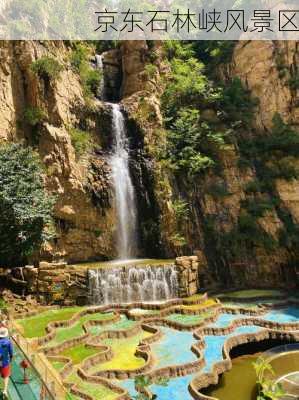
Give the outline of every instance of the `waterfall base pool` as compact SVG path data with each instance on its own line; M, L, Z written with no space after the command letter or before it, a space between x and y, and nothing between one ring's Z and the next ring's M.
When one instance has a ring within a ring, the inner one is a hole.
M232 369L221 376L217 385L209 387L208 389L203 391L204 394L218 399L219 400L230 400L234 399L243 400L256 400L257 393L256 382L257 377L253 365L261 353L251 355L241 356L233 360L232 365Z

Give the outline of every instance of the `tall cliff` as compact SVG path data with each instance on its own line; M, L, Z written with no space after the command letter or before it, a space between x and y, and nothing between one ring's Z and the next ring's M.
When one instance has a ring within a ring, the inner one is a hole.
M250 126L243 126L221 150L216 151L218 170L209 169L189 180L174 172L160 155L167 145L168 136L161 101L165 88L173 77L163 43L124 42L116 49L104 52L104 67L107 88L113 100L119 92L127 115L127 126L131 144L132 157L131 168L136 189L139 212L140 256L171 256L198 251L207 264L205 279L210 283L266 285L293 281L298 254L296 249L297 223L299 216L299 184L295 173L288 177L281 173L268 179L271 185L263 186L265 169L280 169L288 163L297 167L297 157L291 154L264 157L261 148L270 148L267 140L273 136L273 118L279 114L284 124L294 131L298 130L298 44L294 42L242 42L235 45L230 59L217 65L210 79L227 87L234 77L239 77L250 98L255 100L254 114ZM72 44L59 42L2 42L0 72L0 139L8 141L23 140L36 148L45 167L45 182L48 190L56 194L55 218L57 231L55 240L44 247L42 256L49 258L64 258L69 261L82 261L113 258L116 254L115 243L115 213L109 167L108 163L111 117L103 102L94 98L86 98L81 76L71 67ZM32 73L31 63L45 55L56 58L63 67L59 79L47 83ZM37 142L32 125L23 116L28 108L39 108L46 111L46 117L38 126L39 133ZM88 151L78 156L72 134L75 130L88 132L92 145ZM219 110L204 104L196 104L203 121L212 121L222 127L223 123L218 121ZM259 148L255 154L252 144Z

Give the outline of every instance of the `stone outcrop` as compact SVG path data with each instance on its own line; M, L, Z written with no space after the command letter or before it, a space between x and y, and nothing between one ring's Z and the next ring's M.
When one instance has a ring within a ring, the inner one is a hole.
M42 257L52 259L64 258L70 261L82 261L107 258L115 255L113 235L114 235L115 215L113 207L110 173L105 156L91 152L78 160L72 142L70 131L72 127L84 129L89 132L95 147L101 148L108 131L106 111L100 103L95 101L91 111L83 95L80 78L72 69L69 62L71 51L63 42L0 42L1 61L0 70L0 140L5 141L16 141L23 140L29 144L33 142L33 128L23 121L24 111L30 107L37 107L46 111L47 118L40 128L41 132L36 148L46 171L44 178L47 190L56 197L55 213L56 227L56 239L44 247ZM59 78L48 86L31 72L31 63L43 56L49 56L59 61L63 68Z

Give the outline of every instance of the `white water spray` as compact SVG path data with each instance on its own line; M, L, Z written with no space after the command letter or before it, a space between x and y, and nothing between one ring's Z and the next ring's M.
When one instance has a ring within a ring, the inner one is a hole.
M130 303L135 302L153 302L169 300L178 297L178 272L173 265L158 267L148 265L144 267L125 267L103 268L95 270L89 270L89 286L91 301L94 304Z
M124 117L118 104L111 104L112 113L113 152L110 161L115 192L115 198L117 217L117 241L118 257L121 259L129 259L136 256L137 248L137 214L136 207L135 192L129 169L129 149L125 126Z

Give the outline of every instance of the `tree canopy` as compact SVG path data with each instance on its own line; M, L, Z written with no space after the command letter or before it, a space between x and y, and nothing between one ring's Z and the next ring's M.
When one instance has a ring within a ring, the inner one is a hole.
M0 147L0 266L7 267L19 266L26 262L29 256L39 249L43 241L50 238L51 216L54 202L54 198L46 193L43 183L42 174L42 168L37 154L29 147L24 147L20 144L10 144Z

